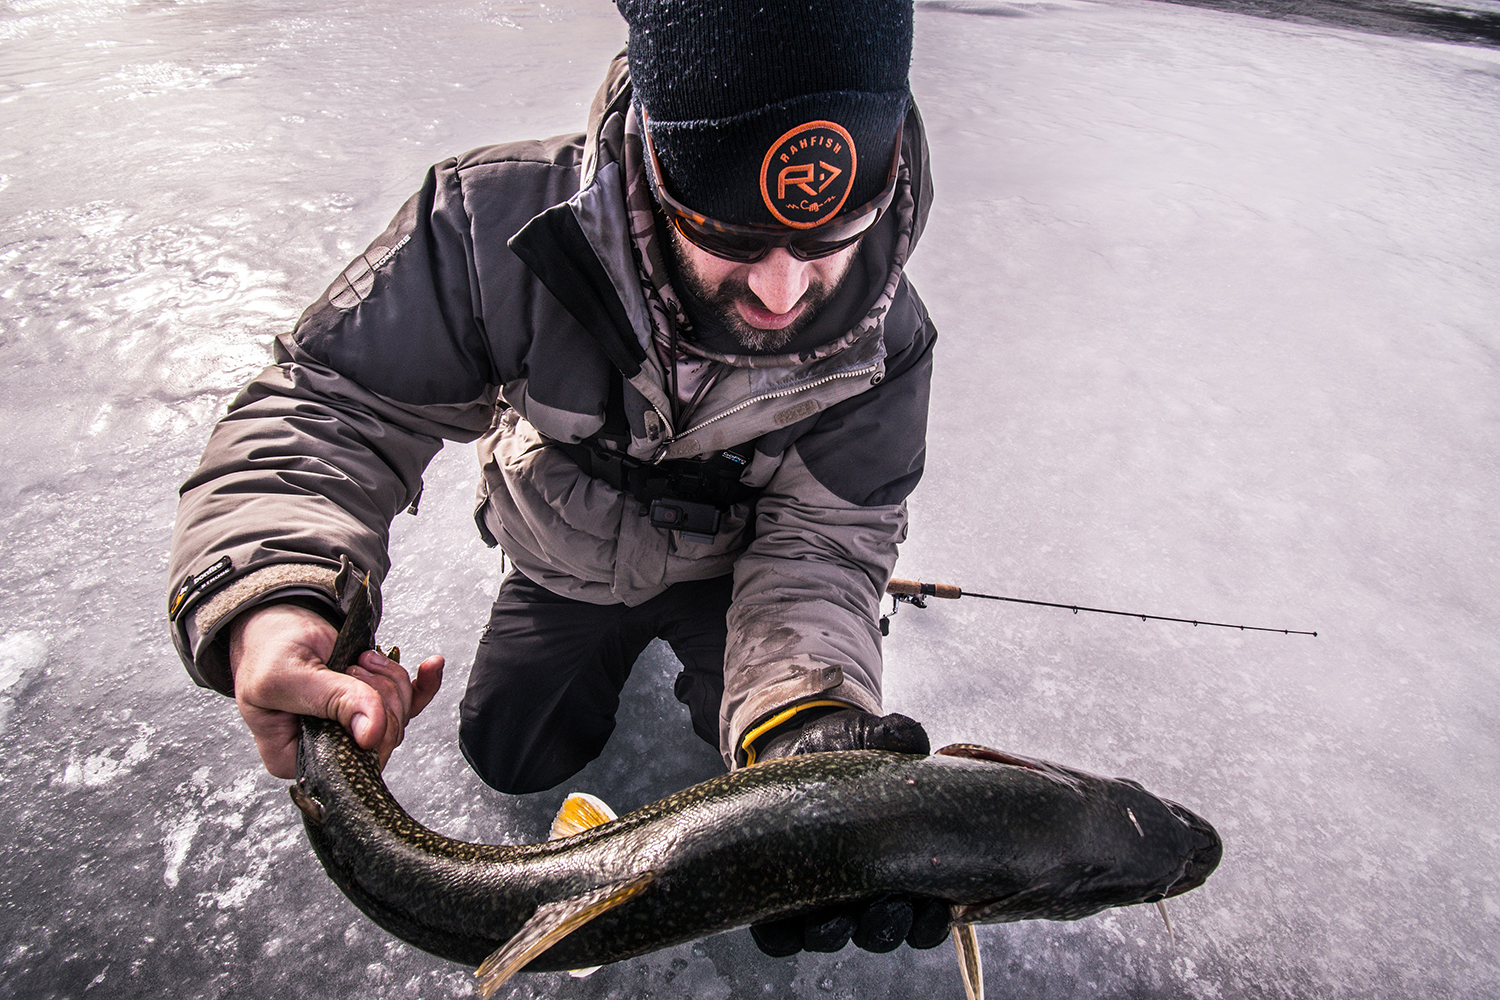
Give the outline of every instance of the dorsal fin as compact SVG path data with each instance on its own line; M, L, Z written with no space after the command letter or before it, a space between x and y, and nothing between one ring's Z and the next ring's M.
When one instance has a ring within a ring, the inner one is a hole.
M1082 788L1080 781L1087 776L1067 768L1042 760L1022 756L974 744L952 744L936 751L937 755L993 762L1026 769L1080 792Z
M629 879L614 883L568 899L541 905L513 938L490 955L474 974L480 981L479 995L486 1000L511 976L566 936L596 917L626 902L647 889L654 877L650 871Z
M618 818L612 808L599 798L588 793L572 792L564 801L554 819L549 835L549 841L574 835Z
M960 743L943 747L934 753L940 755L991 761L1040 771L1042 762L975 744Z

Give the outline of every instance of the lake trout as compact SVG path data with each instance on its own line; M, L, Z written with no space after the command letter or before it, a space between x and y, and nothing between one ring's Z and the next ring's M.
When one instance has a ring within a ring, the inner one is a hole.
M1221 840L1206 820L1131 783L970 745L950 746L931 756L862 751L808 754L766 761L704 782L616 819L589 797L571 797L549 842L523 845L487 845L448 839L414 821L386 790L374 752L360 749L337 722L304 717L293 793L312 845L330 878L359 909L395 936L447 960L478 965L485 997L514 972L582 969L614 962L754 923L894 894L936 898L949 903L968 993L980 996L978 956L970 924L1039 918L1073 920L1116 906L1158 901L1201 885L1221 859ZM361 591L329 664L345 666L373 645L368 600Z

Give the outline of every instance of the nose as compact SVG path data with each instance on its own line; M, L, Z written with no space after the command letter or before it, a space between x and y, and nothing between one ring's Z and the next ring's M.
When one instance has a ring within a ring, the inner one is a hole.
M807 290L811 281L813 262L796 260L784 247L775 247L763 259L751 265L747 278L747 284L768 311L783 314L794 308Z

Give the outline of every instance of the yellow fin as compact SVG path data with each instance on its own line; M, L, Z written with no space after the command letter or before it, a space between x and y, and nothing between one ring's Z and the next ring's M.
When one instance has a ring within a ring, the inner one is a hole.
M572 898L542 905L513 938L487 958L475 972L480 982L479 996L488 1000L505 981L560 940L596 917L624 903L644 891L655 877L648 872L630 879L608 885Z
M955 922L952 926L952 934L955 944L966 994L968 1000L984 1000L983 981L980 953L972 923Z
M597 797L587 793L573 792L566 798L553 821L548 840L555 840L574 835L617 818L613 809Z

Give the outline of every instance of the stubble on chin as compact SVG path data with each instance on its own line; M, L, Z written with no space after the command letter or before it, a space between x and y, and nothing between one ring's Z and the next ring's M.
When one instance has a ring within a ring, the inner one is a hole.
M733 335L741 346L751 351L771 353L783 348L814 319L831 293L824 282L814 279L809 285L799 302L803 307L799 316L791 323L781 329L766 329L753 326L746 322L735 305L741 301L764 308L744 279L728 277L716 286L710 286L694 268L680 241L684 239L674 228L670 228L670 245L676 259L680 276L691 292L712 311L718 322Z

